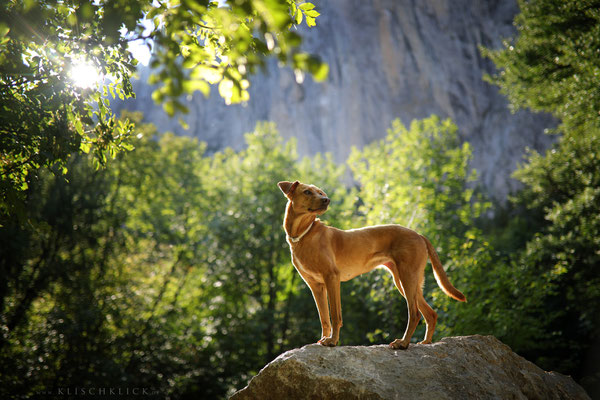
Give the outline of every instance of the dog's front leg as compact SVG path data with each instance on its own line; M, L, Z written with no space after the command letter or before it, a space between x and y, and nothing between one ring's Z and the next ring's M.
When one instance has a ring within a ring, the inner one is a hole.
M335 271L329 271L324 277L325 284L329 301L331 311L332 327L332 331L331 336L325 338L319 341L319 343L325 346L336 346L339 340L339 331L343 324L342 322L341 303L340 284L341 282L339 272Z
M331 336L331 326L329 310L327 302L327 295L325 285L316 281L306 280L307 283L313 295L314 300L318 311L322 329L321 340L320 338L319 343L327 337Z

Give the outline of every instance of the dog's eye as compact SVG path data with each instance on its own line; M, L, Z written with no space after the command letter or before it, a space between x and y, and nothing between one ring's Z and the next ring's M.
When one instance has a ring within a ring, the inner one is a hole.
M305 189L304 194L308 195L312 195L312 192L310 190L306 190Z

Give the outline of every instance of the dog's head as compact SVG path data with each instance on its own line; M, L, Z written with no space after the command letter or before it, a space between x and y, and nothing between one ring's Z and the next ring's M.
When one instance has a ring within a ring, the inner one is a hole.
M318 215L322 214L327 210L330 200L322 190L313 185L307 185L297 181L293 182L283 181L278 183L279 188L289 200L294 211L298 213L314 213Z

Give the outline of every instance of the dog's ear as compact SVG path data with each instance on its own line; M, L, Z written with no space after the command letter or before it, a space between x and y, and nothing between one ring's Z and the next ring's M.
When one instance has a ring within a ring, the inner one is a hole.
M283 181L278 183L278 186L280 189L284 194L285 195L289 197L289 196L296 188L299 185L299 181L291 182L287 181Z

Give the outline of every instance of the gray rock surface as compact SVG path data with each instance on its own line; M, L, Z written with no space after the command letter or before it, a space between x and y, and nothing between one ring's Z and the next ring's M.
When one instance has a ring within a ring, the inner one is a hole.
M213 152L229 146L239 150L244 144L243 134L252 130L258 120L274 120L285 138L297 136L299 155L310 155L320 152L331 152L338 162L345 162L352 146L360 147L385 136L392 120L399 118L405 123L434 114L452 118L458 126L462 139L470 141L474 149L473 166L479 171L481 182L495 198L502 199L516 183L510 176L525 152L525 147L544 150L552 139L542 132L554 122L547 116L521 111L512 115L497 88L481 80L485 72L494 72L493 63L481 57L478 46L500 48L502 39L514 35L512 21L519 8L514 0L314 0L321 14L314 29L302 29L305 50L320 55L330 66L330 77L325 83L315 83L309 76L299 85L289 69L279 69L271 62L267 73L252 79L250 103L243 105L226 106L215 88L208 100L198 93L189 100L190 114L183 118L189 126L188 132L180 127L176 118L170 119L150 98L151 88L139 82L134 84L138 99L119 106L144 111L147 119L163 130L201 138ZM141 70L142 80L149 74L149 70Z
M307 399L478 399L589 399L585 391L569 377L553 372L546 372L513 352L510 348L492 336L449 337L431 345L411 345L408 350L393 350L384 345L365 347L346 346L330 348L315 344L286 352L267 365L250 381L249 385L232 396L232 400L254 399L258 400Z

